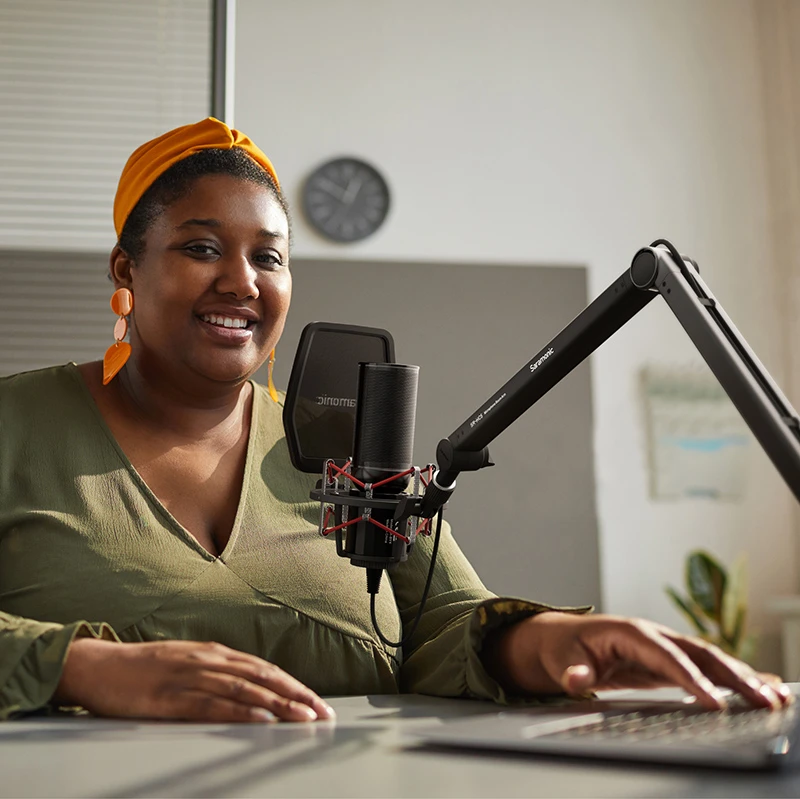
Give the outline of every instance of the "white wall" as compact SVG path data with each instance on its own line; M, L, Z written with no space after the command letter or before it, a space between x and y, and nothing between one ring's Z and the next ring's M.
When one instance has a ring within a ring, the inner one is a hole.
M361 245L341 247L318 239L295 214L296 256L499 263L588 264L593 297L623 272L637 248L663 236L699 262L708 284L779 383L785 362L770 245L761 80L753 4L747 0L497 0L490 4L476 0L296 0L291 3L238 0L235 122L272 157L290 199L298 206L301 181L316 163L338 154L358 154L382 168L392 184L394 205L386 227ZM646 616L681 627L661 588L682 579L682 560L689 549L703 545L729 561L741 550L749 551L755 624L766 632L766 664L775 667L775 621L763 612L767 597L798 587L790 494L765 457L753 449L748 494L740 504L697 500L658 504L647 497L645 437L636 376L643 365L693 362L699 358L665 305L655 303L594 355L595 448L604 610ZM502 318L485 333L502 345ZM476 404L485 390L476 374Z

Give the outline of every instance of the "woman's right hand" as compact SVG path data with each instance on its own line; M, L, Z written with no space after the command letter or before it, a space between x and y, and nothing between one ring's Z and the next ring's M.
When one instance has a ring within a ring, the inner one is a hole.
M148 643L120 643L80 637L72 642L53 701L61 705L79 705L96 716L174 719L214 722L309 721L334 718L334 711L319 696L280 668L255 656L236 651L218 643L182 641L168 641Z

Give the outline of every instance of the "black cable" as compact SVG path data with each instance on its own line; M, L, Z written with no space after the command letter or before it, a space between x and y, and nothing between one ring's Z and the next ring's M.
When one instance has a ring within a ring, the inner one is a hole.
M684 257L680 255L674 245L666 239L658 239L649 246L656 247L663 244L668 250L684 276L699 297L704 297L706 296L685 264L685 260L690 260L696 268L695 262L688 258L684 260Z
M437 557L443 517L443 509L440 509L437 516L437 526L435 534L429 570L426 582L420 602L420 608L408 634L398 642L393 642L387 639L380 630L375 613L376 596L382 570L378 570L378 577L373 591L370 587L370 609L371 619L378 638L387 646L397 648L404 646L415 633L422 616L431 584Z

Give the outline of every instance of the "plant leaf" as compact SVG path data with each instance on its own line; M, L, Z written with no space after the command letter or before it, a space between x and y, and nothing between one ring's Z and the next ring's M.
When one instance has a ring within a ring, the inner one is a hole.
M725 592L723 597L721 623L721 632L724 637L733 641L737 637L736 629L740 612L747 609L748 578L747 559L746 553L742 553L736 560L728 572L728 578Z
M713 556L702 550L691 552L687 559L686 574L686 583L689 595L693 601L707 617L720 624L722 609L722 600L725 592L727 577L725 570Z
M756 652L758 643L758 639L756 635L750 634L743 639L738 649L737 656L742 660L752 665Z
M708 635L710 631L701 618L697 608L692 606L692 604L679 595L676 590L668 585L664 590L688 620L701 635Z
M738 653L745 637L744 632L745 634L747 611L746 607L742 606L737 613L735 625L731 635L729 639L734 650L734 653Z

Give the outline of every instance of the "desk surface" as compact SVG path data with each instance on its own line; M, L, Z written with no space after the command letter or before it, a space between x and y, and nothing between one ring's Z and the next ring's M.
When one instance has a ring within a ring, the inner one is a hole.
M425 725L436 725L446 719L498 711L494 704L414 696L372 696L331 699L338 720L311 724L231 725L148 723L80 717L32 718L0 724L0 797L12 797L588 797L800 797L800 771L760 774L593 762L497 753L435 751L410 744L406 734Z

